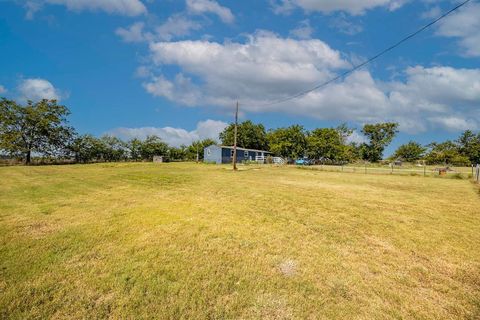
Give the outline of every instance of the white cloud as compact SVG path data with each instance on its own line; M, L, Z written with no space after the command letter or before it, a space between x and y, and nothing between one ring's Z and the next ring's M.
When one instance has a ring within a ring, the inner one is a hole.
M408 68L401 73L402 81L384 82L374 79L368 70L358 71L344 79L294 100L271 105L267 103L293 95L331 78L350 65L339 52L317 39L305 40L285 39L268 32L257 32L244 43L196 41L160 42L150 44L153 66L157 68L170 65L180 69L179 73L172 78L161 75L152 76L144 85L147 91L154 95L188 106L216 106L220 108L229 108L239 99L244 112L279 112L312 117L325 120L353 121L360 124L377 121L399 121L402 131L415 132L426 130L431 127L447 126L437 119L452 117L470 120L463 123L450 121L450 127L476 127L480 102L480 69L457 69L449 67L437 67L427 68L420 66Z
M130 43L148 41L149 37L149 35L148 34L144 34L144 27L146 25L142 22L138 22L133 24L129 27L127 28L117 28L115 32L117 35L121 37L124 42Z
M461 116L447 116L445 117L435 117L429 118L429 122L430 121L437 124L447 130L452 131L456 131L473 130L478 129L478 124L474 121L462 118Z
M480 56L480 4L473 2L462 8L451 16L441 21L437 30L438 35L446 37L459 38L459 43L462 49L462 55L476 57Z
M392 11L397 9L409 0L361 0L363 1L355 0L324 0L320 1L316 0L269 0L275 13L280 14L288 14L297 7L301 8L308 12L312 12L316 11L325 13L329 13L337 11L343 11L353 15L359 15L364 14L366 10L372 9L378 7L385 7Z
M179 37L185 36L189 35L192 31L201 29L202 25L201 24L182 15L178 14L172 16L168 18L166 22L156 28L156 32L159 40L165 40L169 41L174 38Z
M138 78L146 78L153 75L149 67L147 66L140 66L136 69L135 74L135 76Z
M218 4L218 2L213 0L186 0L187 9L190 13L197 14L212 13L217 15L223 22L228 23L233 23L235 19L234 15L232 14L231 10Z
M190 19L182 14L176 14L171 16L162 24L154 28L154 31L146 31L145 23L139 22L133 24L127 28L116 28L118 29L114 32L124 40L122 41L131 43L138 42L167 41L171 41L172 39L187 36L193 31L201 29L202 27L201 23Z
M356 130L354 130L351 135L347 138L347 143L354 143L358 144L367 143L368 141L368 140L364 135L360 133Z
M310 39L315 30L311 26L309 20L305 20L301 22L300 22L299 26L296 28L290 31L290 35L291 35L299 39Z
M2 85L0 85L0 94L4 94L7 93L7 89Z
M27 100L38 101L42 99L48 99L61 100L61 95L59 90L54 87L52 83L47 80L38 78L34 78L30 79L26 79L21 82L17 89L20 94L20 100L26 101Z
M160 128L156 127L128 128L115 128L108 133L123 139L130 139L135 138L144 139L150 135L156 135L172 146L178 147L181 145L190 145L193 141L206 139L208 138L218 140L219 133L223 131L228 124L223 121L209 120L199 122L195 130L190 131L180 128L164 127Z
M354 23L348 19L346 15L344 13L340 13L337 17L332 18L330 22L330 27L336 29L340 32L349 35L354 35L359 33L363 31L363 27L361 25Z
M192 81L188 84L191 90L201 92L203 96L211 97L210 102L229 104L241 97L251 97L257 100L277 98L279 92L293 93L319 80L325 80L332 76L332 70L348 66L347 62L342 59L339 52L332 49L321 40L306 40L282 39L270 33L261 32L250 37L246 43L228 43L222 44L206 41L157 42L150 45L153 60L156 65L178 65L184 70L184 74L200 77L204 83L200 90ZM167 90L167 86L161 78L160 84L162 95L168 97L171 91ZM185 87L185 81L174 80Z
M31 19L36 12L41 9L41 7L48 4L53 5L61 5L66 6L68 10L77 11L82 11L86 10L95 11L103 11L112 14L116 14L128 16L138 16L146 13L147 9L143 3L139 0L30 0L25 2L25 6L27 10L27 18Z
M27 1L24 5L26 12L25 18L28 20L32 20L34 17L35 13L41 9L42 5L38 0L30 0L32 1Z
M190 78L185 77L182 73L176 75L174 81L169 81L162 76L154 77L148 82L144 83L144 87L151 95L159 97L163 97L181 104L189 106L195 106L202 103L202 95L199 91L198 87L193 84Z

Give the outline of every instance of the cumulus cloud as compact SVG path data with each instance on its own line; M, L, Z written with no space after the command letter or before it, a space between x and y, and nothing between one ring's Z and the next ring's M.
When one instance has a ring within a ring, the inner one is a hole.
M150 135L156 135L172 146L178 147L182 145L188 145L195 141L210 138L218 141L219 133L223 131L227 127L227 123L220 121L212 120L199 121L195 130L189 131L181 128L165 127L160 128L156 127L128 128L115 128L108 133L123 139L130 139L135 138L144 139Z
M455 38L459 39L459 43L462 49L462 53L466 56L476 57L480 57L480 3L472 2L448 18L441 21L437 30L437 34L441 36Z
M278 91L290 93L297 91L318 80L325 80L332 76L332 70L348 66L347 62L342 59L339 52L332 49L321 40L305 40L283 39L271 33L260 32L248 39L246 43L230 43L220 44L215 42L201 41L156 42L149 44L153 62L158 66L167 65L178 65L184 70L184 74L200 77L203 83L201 90L192 82L188 80L188 85L192 90L201 91L203 96L211 97L217 105L222 102L230 105L232 101L242 97L250 97L260 100L278 97ZM185 86L186 82L183 75L178 82L177 78L173 81ZM165 85L162 80L162 91L166 93L171 91L165 91Z
M300 39L310 39L315 30L311 26L309 20L303 20L298 26L298 27L290 31L290 35Z
M203 27L200 23L190 19L180 14L172 16L168 18L166 22L159 26L155 29L159 39L168 41L174 38L179 37L187 36L193 31L201 29Z
M73 11L82 11L86 10L95 11L103 11L111 14L115 14L127 16L138 16L146 13L147 9L143 3L139 0L27 0L24 5L27 10L27 18L33 18L33 15L45 5L62 5Z
M217 15L223 22L228 23L234 23L235 18L230 9L223 6L219 5L217 1L211 0L186 0L187 9L190 13L197 14L211 13Z
M191 79L180 73L176 75L175 79L171 82L162 76L154 77L148 82L144 83L144 87L151 95L159 97L163 97L181 104L189 106L194 106L202 103L202 95L198 87L192 83Z
M337 11L343 11L353 15L359 15L364 14L367 10L379 7L385 7L392 11L397 9L409 0L364 0L360 1L356 0L324 0L320 1L316 0L269 0L275 13L280 14L285 14L289 13L296 8L301 8L308 12L318 12L329 13Z
M145 23L141 22L137 22L126 28L118 28L115 32L123 41L128 43L160 41L170 41L173 39L190 35L192 31L198 30L202 28L202 24L189 18L181 14L176 14L169 17L164 23L157 26L150 31L145 30L146 28Z
M149 39L149 35L148 34L144 34L144 28L145 24L142 22L138 22L133 24L129 27L127 28L117 28L115 32L118 36L122 38L124 42L131 43L147 41Z
M54 87L52 83L47 80L38 78L34 78L30 79L24 79L20 84L17 89L20 95L20 100L26 101L27 100L38 101L42 99L48 99L61 100L61 94L59 90Z
M163 75L153 76L143 84L149 93L188 106L213 106L229 108L239 99L244 112L280 112L312 117L325 120L353 121L360 124L377 121L399 121L402 131L413 132L423 131L433 126L447 126L451 128L476 127L476 120L469 121L439 120L448 118L475 119L474 114L480 105L480 69L458 69L440 66L428 68L420 66L408 68L402 72L403 81L384 82L374 79L368 70L357 71L345 79L291 101L273 104L269 103L295 94L331 78L351 65L340 53L318 39L302 40L283 38L269 32L258 32L243 43L198 41L156 42L149 44L154 67L174 66L181 71L171 79Z
M478 129L478 125L475 121L463 118L460 116L448 116L444 117L433 117L429 118L430 121L437 124L441 127L449 131L456 131L473 130Z

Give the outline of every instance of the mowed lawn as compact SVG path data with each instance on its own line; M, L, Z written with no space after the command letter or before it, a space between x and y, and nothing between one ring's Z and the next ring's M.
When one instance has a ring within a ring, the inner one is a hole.
M419 177L338 173L279 167L244 166L240 172L233 172L229 167L198 164L91 164L90 165L0 168L0 318L24 319L35 318L75 319L80 318L241 319L480 319L480 193L471 181Z

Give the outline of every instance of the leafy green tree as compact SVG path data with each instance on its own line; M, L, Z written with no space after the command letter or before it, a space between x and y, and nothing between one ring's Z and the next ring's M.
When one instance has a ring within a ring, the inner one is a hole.
M337 131L340 135L344 144L347 144L347 141L349 137L353 134L354 130L348 127L346 123L343 123L336 128Z
M306 152L307 146L307 133L303 126L297 125L293 125L285 128L279 128L274 130L270 130L267 135L268 144L269 144L271 152L276 155L288 159L295 159L304 156Z
M346 160L346 146L344 143L344 139L340 131L334 128L317 128L310 133L307 139L308 143L308 147L307 152L308 157L314 159L319 159L324 158L335 161L342 161Z
M392 141L398 131L398 123L388 122L387 123L367 124L363 126L362 132L369 140L369 144L362 144L362 153L363 159L372 162L377 162L382 159L385 147L389 145Z
M102 160L104 151L104 144L97 138L91 135L87 134L76 137L70 147L70 149L73 153L77 162L81 162L85 163Z
M358 160L362 158L362 145L358 143L355 142L351 142L345 146L345 161L350 162L358 161Z
M169 147L166 143L162 141L160 137L153 135L152 136L148 136L145 141L142 142L140 153L143 159L152 161L154 156L166 156L168 152Z
M126 145L123 141L116 137L108 135L106 135L102 137L101 136L100 141L103 145L103 159L106 161L111 162L123 160L127 159L127 150Z
M173 160L181 161L186 159L186 151L187 147L183 145L178 148L174 147L169 147L168 152L168 154L169 160L175 161Z
M266 132L265 127L261 124L255 124L249 120L243 122L238 125L237 144L240 147L254 149L264 150L268 149L268 144ZM219 137L223 145L233 146L234 142L234 124L230 124L229 126L224 129L224 131L220 133Z
M136 138L134 138L127 142L126 146L128 150L130 159L134 161L137 161L141 159L141 153L142 145L142 141Z
M26 164L30 164L33 152L44 155L57 155L65 152L75 130L67 125L67 117L70 113L67 107L57 104L57 100L43 100L36 102L28 101L26 106L21 106L14 101L3 98L0 102L0 149L5 151L12 155L20 157L24 159Z
M456 142L458 146L460 154L461 154L469 158L471 164L480 164L480 133L474 134L471 130L467 130L463 132Z
M395 152L393 156L393 158L398 159L409 162L415 162L413 161L419 160L423 157L426 150L427 149L418 143L413 141L411 141L406 144L401 145Z
M428 164L458 165L459 166L467 165L471 162L467 156L461 154L459 151L458 145L451 141L446 141L442 143L438 143L434 142L429 145L428 144L429 150L425 158Z

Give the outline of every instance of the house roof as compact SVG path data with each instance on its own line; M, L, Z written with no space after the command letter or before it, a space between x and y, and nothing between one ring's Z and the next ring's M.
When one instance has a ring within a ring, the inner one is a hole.
M263 150L253 149L249 149L245 148L237 147L237 150L249 151L256 152L260 152L267 153L271 154L271 152ZM217 145L217 146L223 148L232 149L235 147L231 146Z

